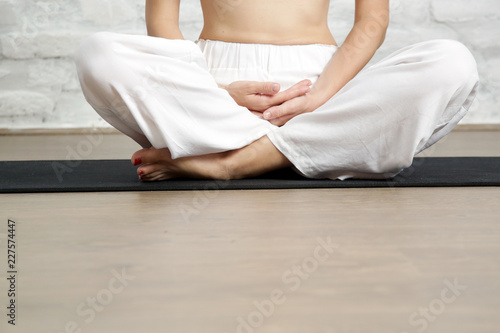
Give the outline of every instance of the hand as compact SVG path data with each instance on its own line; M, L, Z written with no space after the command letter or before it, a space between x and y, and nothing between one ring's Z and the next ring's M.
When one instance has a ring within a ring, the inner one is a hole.
M281 86L277 83L269 82L247 81L236 81L223 88L226 89L238 105L246 107L255 114L261 116L263 112L274 106L277 106L294 99L303 96L310 91L310 87L312 83L310 80L303 80L284 91L279 92Z
M315 93L314 88L312 88L311 91L303 95L286 101L280 105L274 106L266 110L263 114L263 118L268 121L277 126L281 126L296 116L303 113L311 112L318 108L322 103L320 103L320 99Z

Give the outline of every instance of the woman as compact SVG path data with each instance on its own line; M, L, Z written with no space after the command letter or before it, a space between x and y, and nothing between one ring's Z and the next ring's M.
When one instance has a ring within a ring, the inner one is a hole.
M204 17L204 27L197 42L185 41L179 28L179 0L146 0L146 20L149 37L98 32L83 42L77 53L76 60L82 88L88 101L104 119L144 147L132 156L132 163L137 166L140 179L150 181L182 177L221 179L234 179L254 176L279 168L290 167L309 178L383 178L392 177L411 164L414 156L448 134L466 113L474 98L478 82L476 63L467 48L458 42L449 40L434 40L405 47L370 67L362 70L383 42L389 21L389 0L355 0L355 24L344 42L339 48L328 27L329 0L201 0Z

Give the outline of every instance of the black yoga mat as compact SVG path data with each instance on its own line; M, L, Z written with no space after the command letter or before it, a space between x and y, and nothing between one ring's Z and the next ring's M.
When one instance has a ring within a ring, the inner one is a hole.
M453 187L476 186L500 186L500 157L442 157L438 158L415 158L412 165L397 176L391 179L375 180L349 179L344 181L323 179L306 179L290 169L283 169L266 174L256 178L226 181L180 179L149 183L140 182L135 169L128 160L49 161L12 161L0 162L0 193L83 192L112 191L160 191L183 190L224 190L247 189L290 189L313 188L358 188L381 187Z

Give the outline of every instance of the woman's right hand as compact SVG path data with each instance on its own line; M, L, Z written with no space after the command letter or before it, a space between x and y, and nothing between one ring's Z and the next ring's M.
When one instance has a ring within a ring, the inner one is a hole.
M281 86L277 83L269 82L247 81L236 81L222 88L228 91L231 96L236 102L239 105L247 108L255 114L259 116L268 109L274 106L280 105L285 102L304 95L310 91L312 83L310 80L303 80L294 85L286 90L279 92Z

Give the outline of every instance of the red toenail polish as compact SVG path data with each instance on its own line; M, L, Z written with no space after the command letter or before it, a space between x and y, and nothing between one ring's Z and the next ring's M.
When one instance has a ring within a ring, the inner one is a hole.
M137 158L136 160L135 158L134 165L137 165L142 164L142 160L140 158Z
M141 170L140 172L139 170L139 174L141 177L144 173L145 172Z

